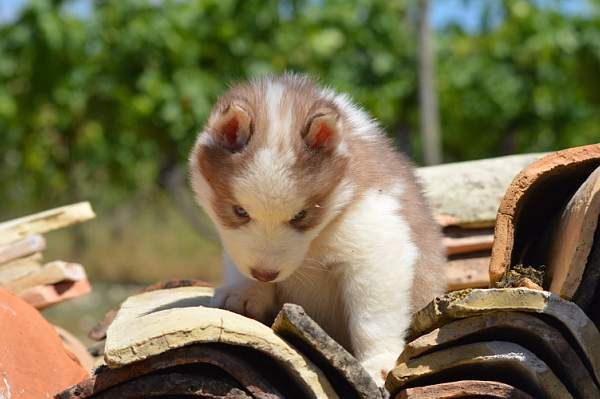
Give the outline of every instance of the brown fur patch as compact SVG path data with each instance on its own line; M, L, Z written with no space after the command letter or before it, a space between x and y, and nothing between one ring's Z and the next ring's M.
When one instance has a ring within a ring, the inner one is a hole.
M417 247L419 256L415 266L412 294L412 306L414 311L423 307L435 297L444 293L446 288L446 276L443 267L445 263L445 254L442 246L441 231L439 226L433 218L432 213L423 194L421 186L414 175L412 163L402 154L394 150L388 139L383 135L367 140L359 138L348 142L351 162L349 174L353 176L357 189L354 196L361 196L368 189L384 190L396 183L401 182L403 190L398 199L398 213L410 226L411 239Z
M305 209L307 214L303 221L294 227L300 231L304 231L319 225L326 211L331 205L330 201L332 193L342 182L347 174L349 162L348 157L341 155L328 153L323 151L317 151L307 148L299 148L296 154L296 162L293 167L292 172L293 178L304 191L308 199Z
M213 209L223 226L230 228L237 228L247 223L248 219L243 219L237 216L233 210L233 206L237 205L237 201L234 197L231 188L231 181L239 165L243 163L243 158L242 153L232 153L225 148L218 145L207 145L203 146L199 146L196 154L197 164L200 171L214 192L214 195L211 201Z

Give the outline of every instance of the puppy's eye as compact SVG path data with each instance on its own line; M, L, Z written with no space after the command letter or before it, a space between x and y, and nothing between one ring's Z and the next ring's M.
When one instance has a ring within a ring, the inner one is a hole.
M233 210L237 217L244 218L244 219L249 218L249 215L245 209L239 206L235 205L234 207L233 205Z
M298 223L303 220L306 216L307 213L306 210L302 210L295 215L294 216L289 222L289 223L294 224Z

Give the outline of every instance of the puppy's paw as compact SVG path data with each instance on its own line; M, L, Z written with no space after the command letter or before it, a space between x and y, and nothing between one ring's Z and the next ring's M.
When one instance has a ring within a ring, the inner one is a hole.
M276 308L275 284L252 282L245 282L239 284L219 287L215 292L211 302L212 306L228 310L265 323L272 321Z
M379 387L383 387L388 373L395 367L398 354L395 352L386 352L373 356L369 357L361 362L363 367L372 377L376 383Z

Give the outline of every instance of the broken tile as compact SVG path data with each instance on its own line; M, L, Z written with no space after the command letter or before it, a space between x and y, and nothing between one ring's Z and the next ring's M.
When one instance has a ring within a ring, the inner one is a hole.
M324 372L340 397L347 398L351 397L369 399L381 398L381 393L374 381L361 365L359 361L334 340L314 321L307 315L302 307L294 304L285 304L277 316L272 327L275 332L303 353Z

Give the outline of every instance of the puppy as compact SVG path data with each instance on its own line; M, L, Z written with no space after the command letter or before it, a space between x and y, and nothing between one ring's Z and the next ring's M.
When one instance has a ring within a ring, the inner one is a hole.
M426 204L409 162L394 149L375 121L346 96L318 86L308 77L288 74L278 77L270 76L234 86L219 99L203 131L197 139L189 160L191 182L198 200L215 224L223 243L224 285L215 291L214 305L265 322L270 321L283 302L297 303L336 340L356 356L380 385L402 350L412 311L423 306L434 297L443 293L445 287L444 258L439 231Z

